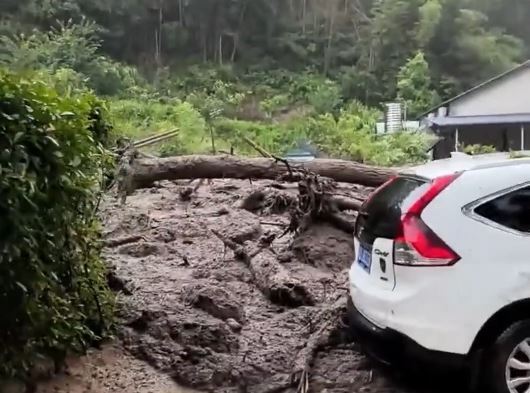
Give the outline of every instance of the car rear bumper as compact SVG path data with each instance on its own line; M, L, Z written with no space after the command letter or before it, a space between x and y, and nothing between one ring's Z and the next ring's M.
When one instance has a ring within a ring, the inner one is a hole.
M395 363L401 363L402 360L407 359L413 360L430 365L436 365L458 370L464 368L468 365L468 357L464 355L435 351L423 347L409 337L401 333L389 328L382 328L375 325L365 317L358 311L349 296L348 303L348 317L350 326L362 347L369 355L384 363L390 364Z

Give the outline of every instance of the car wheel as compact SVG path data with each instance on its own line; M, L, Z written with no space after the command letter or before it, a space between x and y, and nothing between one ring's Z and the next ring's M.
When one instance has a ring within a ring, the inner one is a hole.
M487 385L486 388L493 393L525 393L530 392L530 320L525 320L513 324L501 334L489 350L484 362L484 381Z

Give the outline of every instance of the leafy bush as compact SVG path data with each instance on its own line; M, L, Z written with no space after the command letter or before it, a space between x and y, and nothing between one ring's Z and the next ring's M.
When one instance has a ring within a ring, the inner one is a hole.
M0 64L15 70L35 70L44 69L48 70L53 74L66 69L73 70L70 76L77 75L76 85L81 80L98 93L104 95L115 95L142 82L140 77L134 68L116 62L98 54L100 47L100 43L96 38L97 26L89 21L78 24L67 23L47 32L34 31L30 36L22 35L12 37L6 36L0 37Z
M172 86L173 94L183 93L185 95L198 91L207 91L212 88L216 82L221 82L234 87L238 80L231 66L205 65L193 65L180 72L179 76L168 82Z
M426 150L429 137L422 133L401 132L393 134L377 135L375 131L378 112L353 102L349 107L343 110L337 118L330 114L323 115L288 125L290 129L296 132L299 136L303 136L316 145L328 156L343 158L376 165L390 166L421 162L427 159Z
M385 166L396 166L408 164L422 163L427 160L428 156L426 152L430 136L420 132L401 131L396 133L387 134L376 139L370 154L366 157L365 162L376 165Z
M245 155L256 155L257 153L254 149L245 142L243 138L246 137L250 139L266 150L272 153L282 154L294 146L299 136L299 134L296 129L287 127L288 125L264 123L238 120L225 119L221 119L216 122L216 132L220 139L235 149L236 154Z
M475 144L473 145L468 145L464 147L464 151L466 154L475 155L485 154L497 152L495 147L490 145L485 145Z
M196 153L209 151L209 136L206 131L206 123L197 110L189 103L175 99L164 102L152 100L145 101L141 100L131 99L127 100L109 100L109 110L113 120L116 134L128 136L133 139L137 139L163 131L178 128L180 131L178 136L160 146L153 147L165 155L170 155Z
M53 86L58 93L69 96L75 94L88 91L88 80L86 76L69 68L60 68L52 72L40 72L39 75L41 79L45 80L49 85Z
M338 85L331 81L327 80L320 84L313 90L309 92L307 96L307 100L310 105L314 108L317 113L332 113L339 108L342 103L341 91Z
M266 113L267 117L271 118L277 111L287 108L290 103L290 97L285 94L278 94L266 99L262 100L260 104L260 109Z
M81 350L91 341L106 334L110 326L114 302L105 281L105 269L100 257L98 220L95 215L99 187L106 159L104 151L94 138L105 135L107 127L103 120L100 103L91 96L79 96L74 99L58 95L43 82L0 72L0 217L0 308L3 312L0 324L0 376L23 376L35 359L42 355L48 355L59 361L70 350Z

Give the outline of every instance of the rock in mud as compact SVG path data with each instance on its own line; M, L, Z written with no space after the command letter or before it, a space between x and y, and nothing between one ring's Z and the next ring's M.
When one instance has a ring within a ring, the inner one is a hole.
M241 331L242 327L242 325L234 319L230 318L226 320L227 325L229 326L232 331L237 332Z

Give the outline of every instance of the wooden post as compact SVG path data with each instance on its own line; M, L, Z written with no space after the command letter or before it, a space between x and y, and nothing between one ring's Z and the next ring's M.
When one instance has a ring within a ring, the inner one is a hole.
M455 152L458 152L459 150L459 130L457 127L455 130Z
M521 151L524 151L525 149L525 128L524 124L521 124Z

